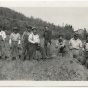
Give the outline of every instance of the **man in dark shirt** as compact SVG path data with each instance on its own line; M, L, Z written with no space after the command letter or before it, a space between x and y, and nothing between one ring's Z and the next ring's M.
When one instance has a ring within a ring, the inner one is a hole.
M47 58L50 58L50 48L52 35L52 31L48 28L50 27L45 26L45 29L43 37L44 35L44 46Z

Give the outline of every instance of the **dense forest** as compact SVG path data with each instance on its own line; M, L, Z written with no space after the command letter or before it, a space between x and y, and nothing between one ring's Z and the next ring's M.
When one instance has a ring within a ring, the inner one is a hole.
M52 23L47 22L42 20L43 19L37 18L32 17L34 16L28 17L27 17L21 13L19 13L15 11L8 8L6 8L0 7L0 26L2 26L3 30L7 30L7 34L9 34L12 29L13 26L17 26L19 28L21 35L25 29L25 26L29 25L30 26L37 27L38 28L38 32L42 37L42 34L44 30L44 26L49 26L50 30L52 30L53 36L53 38L57 38L58 34L61 34L59 33L63 34L66 39L70 39L72 35L74 32L73 26L68 24L67 24L64 26L58 26L60 25L57 26Z

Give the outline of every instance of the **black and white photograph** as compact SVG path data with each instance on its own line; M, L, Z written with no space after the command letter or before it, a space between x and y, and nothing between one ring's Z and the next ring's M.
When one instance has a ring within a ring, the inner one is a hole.
M53 7L50 1L50 6L46 6L49 4L49 1L42 1L39 5L39 1L27 2L23 1L23 2L19 1L19 2L16 1L12 3L9 1L0 1L0 53L0 81L17 81L15 80L24 81L75 81L88 81L88 5L87 7L88 1L84 2L80 2L80 1L77 3L81 3L81 6L78 4L70 6L73 2L70 4L67 2L69 6L64 6L65 2L55 2L56 3ZM53 0L52 4L55 4ZM36 7L36 2L38 2L37 5ZM62 7L61 5L60 3L62 3ZM82 6L82 4L84 5L86 6ZM31 5L34 4L33 6Z

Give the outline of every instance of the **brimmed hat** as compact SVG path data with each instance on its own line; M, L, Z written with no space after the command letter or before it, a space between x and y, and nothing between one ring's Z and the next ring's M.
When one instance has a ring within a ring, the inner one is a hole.
M48 27L49 29L49 26L44 26L44 28Z
M18 28L17 27L13 27L13 30L18 30Z
M33 27L32 30L37 30L37 28L35 27Z
M26 26L26 28L32 29L32 27L30 26Z

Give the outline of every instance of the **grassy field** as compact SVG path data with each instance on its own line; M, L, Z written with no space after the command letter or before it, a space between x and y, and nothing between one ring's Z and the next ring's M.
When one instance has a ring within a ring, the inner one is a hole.
M69 54L67 54L63 57L59 56L55 56L56 50L55 52L55 40L52 40L52 41L54 44L51 45L51 54L53 57L53 58L45 60L46 61L42 60L36 61L38 60L32 60L28 61L28 60L23 61L20 59L12 61L11 58L9 58L6 60L0 60L0 80L22 80L39 81L50 81L48 80L57 81L65 81L69 80L73 81L82 80L88 80L88 71L85 66L81 65L77 60L69 57ZM10 51L8 42L6 44L6 46L5 51L8 56L10 56ZM41 56L39 52L36 53L36 58L40 58ZM43 41L41 41L42 45L43 47ZM7 37L7 42L8 40L8 39Z

